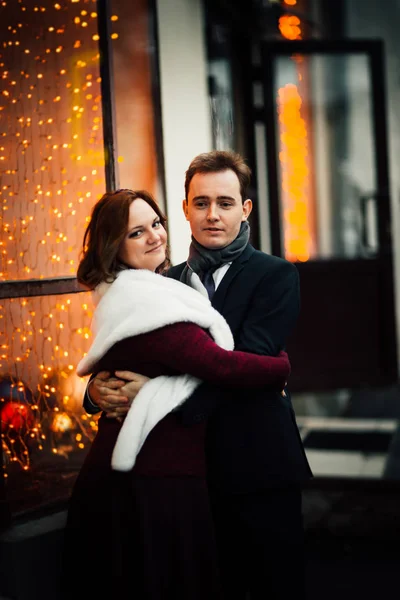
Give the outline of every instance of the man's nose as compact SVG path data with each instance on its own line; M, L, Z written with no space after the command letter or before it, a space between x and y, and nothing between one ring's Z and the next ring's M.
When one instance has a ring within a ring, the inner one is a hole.
M211 205L208 207L207 216L207 220L214 221L218 220L219 218L217 207L213 205Z

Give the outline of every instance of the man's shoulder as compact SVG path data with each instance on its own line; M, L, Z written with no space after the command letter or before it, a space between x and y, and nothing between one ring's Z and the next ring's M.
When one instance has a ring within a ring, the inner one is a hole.
M186 264L185 262L184 262L177 265L173 266L168 269L167 276L175 279L179 279L182 272Z
M251 255L249 259L248 264L254 268L261 269L267 272L272 273L278 272L281 273L292 273L297 272L296 266L291 262L284 258L273 255L254 249L254 251Z

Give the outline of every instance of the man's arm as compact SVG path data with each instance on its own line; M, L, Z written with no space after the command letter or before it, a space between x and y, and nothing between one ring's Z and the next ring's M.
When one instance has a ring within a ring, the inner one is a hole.
M94 402L93 398L90 394L90 389L91 385L94 380L95 376L96 375L92 374L89 379L88 383L87 383L83 400L83 407L86 412L91 415L97 414L101 410L98 405Z
M279 266L272 274L269 269L255 289L250 303L247 307L246 314L235 340L235 349L260 354L276 356L280 350L285 349L287 339L293 329L299 314L300 306L299 276L297 269L293 264L286 261L280 261ZM203 383L195 391L190 398L181 408L180 413L182 423L189 426L198 421L208 417L219 404L224 396L224 387ZM285 391L281 395L285 397Z

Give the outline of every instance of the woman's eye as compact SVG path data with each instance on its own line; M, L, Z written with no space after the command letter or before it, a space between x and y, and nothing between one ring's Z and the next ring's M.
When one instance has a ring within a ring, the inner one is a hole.
M153 223L153 227L156 228L160 227L161 226L161 222L159 221L157 221Z
M141 230L137 230L135 231L130 233L128 237L130 238L134 238L139 236L142 233Z

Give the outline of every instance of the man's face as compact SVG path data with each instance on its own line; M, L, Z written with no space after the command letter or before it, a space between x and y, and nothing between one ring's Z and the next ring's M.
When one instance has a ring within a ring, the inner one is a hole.
M187 200L183 200L183 209L187 220L189 221L193 237L203 246L210 249L221 249L230 244L238 235L240 228L241 222L246 220L252 209L252 203L249 198L242 203L239 180L235 172L229 169L224 171L212 173L196 173L190 183Z

